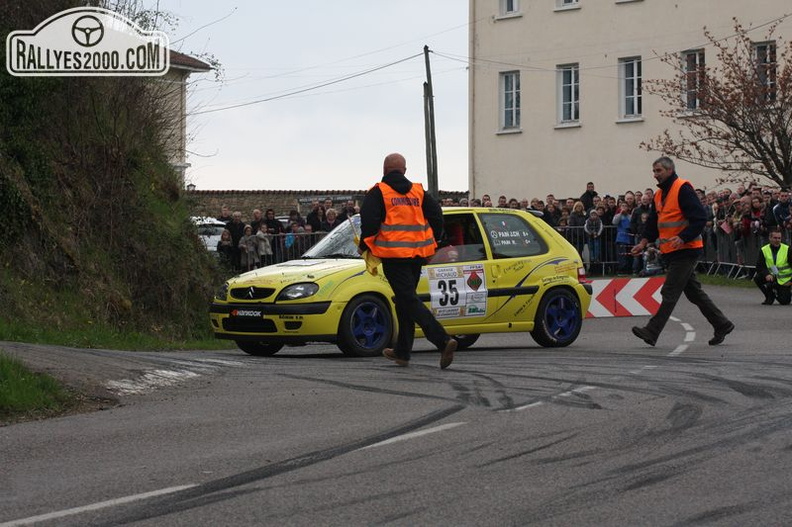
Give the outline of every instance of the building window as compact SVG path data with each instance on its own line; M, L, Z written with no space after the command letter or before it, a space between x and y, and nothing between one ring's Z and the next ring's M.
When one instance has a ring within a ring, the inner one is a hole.
M519 0L500 0L500 16L507 16L517 14L519 11Z
M760 93L760 97L762 101L776 101L776 80L777 73L776 50L776 46L775 42L754 43L754 53L757 77Z
M579 121L580 116L579 111L579 68L578 64L557 66L558 88L558 119L561 124L568 123L573 123Z
M579 8L580 6L580 0L556 0L556 9Z
M501 129L516 129L520 127L520 75L519 71L501 73L500 78L501 90Z
M692 111L699 109L702 103L701 99L705 72L705 54L704 50L695 50L683 52L683 61L684 79L683 94L684 100L687 110Z
M619 60L620 100L620 117L638 117L642 115L642 63L640 57L632 57Z

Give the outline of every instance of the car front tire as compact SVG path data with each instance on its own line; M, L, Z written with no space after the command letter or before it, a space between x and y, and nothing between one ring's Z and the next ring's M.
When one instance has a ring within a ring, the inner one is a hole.
M342 315L338 333L339 337L338 346L345 354L361 357L371 357L380 355L384 348L388 347L393 339L394 327L392 316L388 304L379 297L371 294L365 294L354 298L348 304Z

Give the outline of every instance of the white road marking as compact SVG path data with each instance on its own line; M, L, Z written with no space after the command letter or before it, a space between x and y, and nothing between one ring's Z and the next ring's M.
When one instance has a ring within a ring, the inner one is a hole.
M504 409L499 411L508 412L515 412L525 410L534 407L540 406L544 404L544 402L540 401L538 401L521 406L513 408Z
M577 393L581 393L595 389L597 388L593 386L582 386L557 395L557 397L566 397L577 394Z
M459 422L455 423L450 423L432 428L417 431L401 435L358 449L358 451L388 445L397 442L415 438L442 431L457 427L466 424L466 422Z
M130 379L114 380L106 382L106 387L110 390L120 395L137 395L145 393L159 387L169 386L174 385L184 380L200 376L200 374L189 370L151 370L144 372L138 379Z
M221 359L214 359L208 358L206 359L195 359L199 362L217 364L227 366L243 366L246 364L240 361L235 360Z
M553 399L563 397L568 397L580 393L596 389L596 387L592 386L582 386L556 395L550 398ZM499 411L504 412L516 412L521 411L535 407L543 405L545 401L537 401L521 406L499 410Z
M197 484L190 484L181 486L173 487L125 497L109 500L88 505L16 520L4 523L0 523L0 527L14 527L33 524L37 522L41 522L97 510L120 505L173 493L192 488L197 486Z

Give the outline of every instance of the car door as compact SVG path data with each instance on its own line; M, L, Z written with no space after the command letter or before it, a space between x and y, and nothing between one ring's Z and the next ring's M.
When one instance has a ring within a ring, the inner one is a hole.
M491 322L511 322L524 319L533 312L530 308L537 303L537 294L543 281L555 273L555 262L551 257L547 241L541 236L537 228L532 225L532 221L543 221L523 213L519 213L507 210L500 211L492 210L477 214L483 230L489 259L488 286L488 293L491 298Z
M498 301L489 295L489 288L492 281L492 261L488 256L480 223L473 212L458 212L445 210L444 214L445 224L445 235L436 254L424 268L418 290L420 298L427 303L436 318L447 327L479 325L489 323Z

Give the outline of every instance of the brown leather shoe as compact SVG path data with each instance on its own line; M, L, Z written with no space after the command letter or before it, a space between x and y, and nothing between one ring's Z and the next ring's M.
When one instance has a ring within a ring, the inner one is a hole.
M453 363L454 353L458 346L458 342L454 338L450 338L446 342L445 347L441 350L441 354L440 365L441 369L445 369Z
M393 361L396 365L404 367L409 366L409 360L402 359L396 355L395 351L391 348L385 348L383 351L383 356L389 360Z

